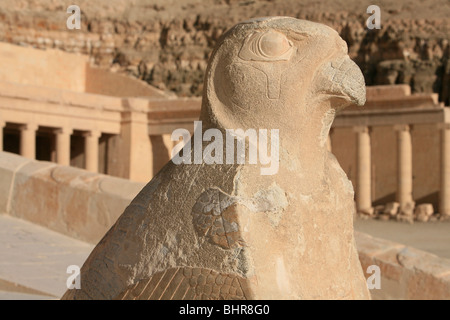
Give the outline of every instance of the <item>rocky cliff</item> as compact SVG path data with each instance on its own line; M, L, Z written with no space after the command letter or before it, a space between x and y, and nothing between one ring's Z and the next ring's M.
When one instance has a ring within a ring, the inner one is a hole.
M74 1L36 0L1 0L0 5L0 41L40 48L56 48L71 52L78 52L90 55L93 64L109 68L117 72L127 73L165 90L170 90L181 96L197 96L201 94L203 77L209 54L220 35L237 22L259 16L285 15L324 23L336 29L348 43L350 56L363 69L367 85L404 83L410 84L414 92L439 92L440 100L450 105L450 51L449 47L450 29L450 4L448 0L431 0L417 1L405 0L376 2L381 10L381 30L366 28L366 20L371 15L365 12L372 1L306 0L250 0L246 1L232 0L133 0L129 1L115 0L78 0L76 4L81 8L81 30L68 30L65 23L70 14L65 11Z

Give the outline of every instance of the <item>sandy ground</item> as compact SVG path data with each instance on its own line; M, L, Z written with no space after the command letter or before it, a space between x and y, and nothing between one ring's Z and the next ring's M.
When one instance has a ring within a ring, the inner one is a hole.
M0 214L0 300L11 299L57 299L62 296L67 289L66 282L71 273L67 273L68 266L75 265L81 267L94 246L50 230L30 222L6 215Z
M450 259L450 222L431 222L423 223L417 222L413 224L396 222L397 221L364 220L357 218L354 223L355 229L357 231L364 232L375 237L377 237L389 240L410 246L435 254L442 257Z

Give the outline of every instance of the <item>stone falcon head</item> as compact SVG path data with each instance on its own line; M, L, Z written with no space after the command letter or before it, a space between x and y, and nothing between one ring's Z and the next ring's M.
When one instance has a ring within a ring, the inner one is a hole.
M346 43L342 40L336 31L324 25L288 17L271 17L251 20L236 25L222 36L211 56L205 79L205 87L202 107L201 120L216 128L284 128L296 131L307 119L311 124L316 117L318 122L325 122L330 125L334 118L335 111L352 104L362 106L365 102L365 85L363 76L359 68L348 56Z

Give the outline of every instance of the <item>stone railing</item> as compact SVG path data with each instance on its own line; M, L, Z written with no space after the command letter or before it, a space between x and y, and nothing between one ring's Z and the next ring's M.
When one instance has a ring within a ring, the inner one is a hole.
M0 214L8 214L43 226L74 238L95 244L100 240L144 185L140 183L89 172L81 169L58 165L50 162L35 161L5 152L0 152ZM380 267L381 289L371 289L373 299L450 299L450 261L425 252L396 243L372 237L363 233L356 232L356 241L360 259L364 272L371 264ZM372 276L368 272L365 277Z
M384 299L416 300L429 299L439 299L446 300L450 299L450 260L439 257L433 254L397 243L378 238L359 232L355 232L355 235L360 261L365 272L370 265L375 265L380 268L381 284L380 289L374 289L370 290L373 299L379 300ZM370 277L372 274L365 273L366 277Z
M5 213L35 223L77 239L96 244L122 213L125 208L145 184L90 172L76 168L58 165L50 162L35 161L10 153L0 152L0 213Z

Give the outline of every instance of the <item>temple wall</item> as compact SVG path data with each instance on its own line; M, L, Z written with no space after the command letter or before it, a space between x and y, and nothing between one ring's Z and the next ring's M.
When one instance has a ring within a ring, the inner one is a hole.
M85 92L88 93L93 93L119 97L136 96L141 96L164 97L165 95L163 92L137 79L120 74L110 72L109 70L95 67L87 66Z
M440 149L441 141L440 132L436 124L415 124L411 129L413 176L413 197L417 204L431 203L436 211L439 207L440 173ZM396 201L397 179L397 142L396 133L392 126L373 126L370 133L371 139L372 181L372 200L374 206ZM354 186L356 185L356 133L350 128L334 128L331 136L332 144L332 151Z
M31 48L18 46L0 42L0 59L2 67L0 69L0 81L19 83L29 85L37 85L47 87L69 90L79 92L84 92L86 87L86 69L88 57L84 55L71 54L58 50L49 49L43 50L38 50Z

